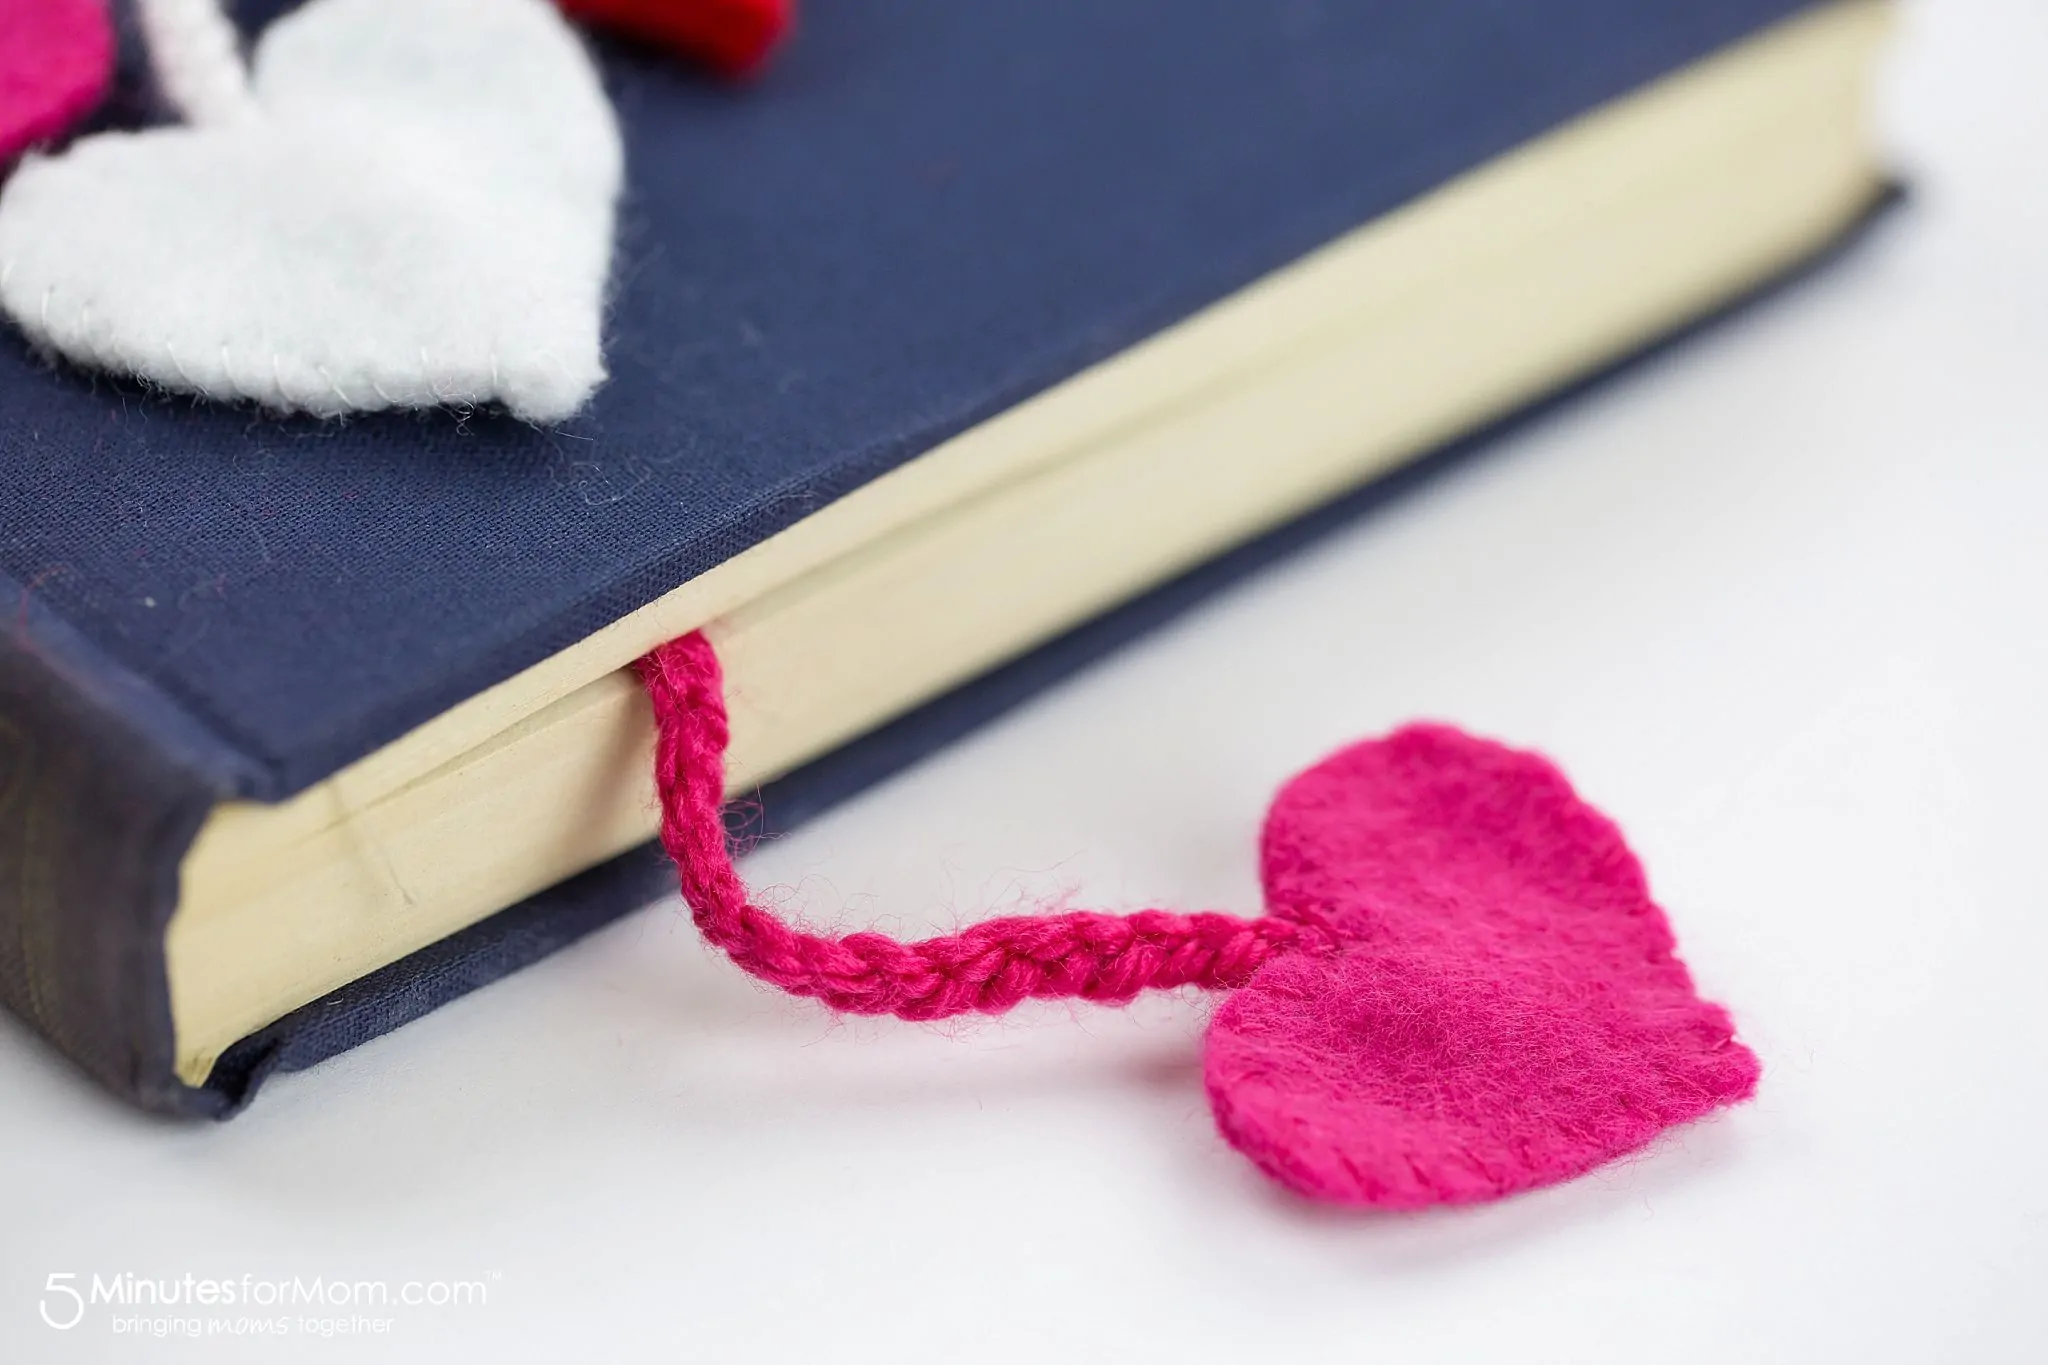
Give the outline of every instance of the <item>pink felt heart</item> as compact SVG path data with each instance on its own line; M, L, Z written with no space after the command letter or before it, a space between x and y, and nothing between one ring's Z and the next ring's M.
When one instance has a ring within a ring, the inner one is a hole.
M63 133L98 104L111 74L114 46L105 0L0 0L0 164L7 163L27 148Z
M1638 863L1612 822L1580 800L1550 762L1445 727L1416 726L1345 749L1293 780L1276 799L1263 836L1263 872L1270 914L1327 932L1340 946L1334 953L1277 956L1218 1008L1206 1042L1206 1086L1224 1136L1276 1179L1311 1198L1397 1209L1482 1200L1563 1180L1643 1145L1663 1130L1749 1096L1760 1072L1723 1009L1698 997Z

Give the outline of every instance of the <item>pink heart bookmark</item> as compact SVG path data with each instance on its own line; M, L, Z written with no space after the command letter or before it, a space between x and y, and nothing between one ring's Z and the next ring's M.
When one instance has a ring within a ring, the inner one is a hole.
M702 933L753 976L841 1011L923 1019L1005 1010L1029 997L1125 1002L1147 988L1199 987L1229 991L1209 1026L1206 1087L1222 1135L1278 1182L1312 1199L1396 1210L1488 1200L1568 1179L1643 1146L1663 1131L1751 1096L1761 1070L1722 1008L1699 998L1636 860L1612 822L1581 800L1549 761L1441 726L1417 725L1342 750L1287 784L1268 815L1261 856L1268 915L1079 912L989 920L952 935L907 944L872 932L834 938L803 932L752 903L729 857L721 814L727 729L718 659L701 633L661 646L637 666L654 702L663 841L679 867L683 894Z
M61 135L98 105L110 78L114 55L113 37L105 0L0 0L0 167L30 147Z

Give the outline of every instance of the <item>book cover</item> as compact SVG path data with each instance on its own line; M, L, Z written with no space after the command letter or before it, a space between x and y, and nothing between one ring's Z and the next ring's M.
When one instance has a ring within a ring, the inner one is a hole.
M1535 137L1808 8L1791 0L1386 6L990 0L978 5L817 6L773 70L746 90L693 78L659 55L618 44L599 48L628 152L606 351L612 376L586 413L552 429L489 413L389 413L336 423L196 404L46 364L12 336L0 344L0 718L0 997L104 1084L148 1108L195 1115L231 1112L269 1069L304 1064L388 1028L645 900L662 885L651 853L629 853L256 1033L197 1085L178 1078L162 949L185 852L220 802L285 800L943 444ZM893 731L891 764L958 726L926 711ZM804 779L834 794L856 784L825 760L784 790L800 811ZM997 693L1054 675L1015 671ZM283 6L248 6L252 29Z

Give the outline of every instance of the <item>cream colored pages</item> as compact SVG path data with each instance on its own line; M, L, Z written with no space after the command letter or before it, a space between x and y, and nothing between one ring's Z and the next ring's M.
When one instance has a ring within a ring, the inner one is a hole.
M785 771L1160 581L1638 346L1818 247L1866 208L1881 181L1866 129L1867 87L1889 6L1853 0L1804 15L1530 143L905 466L279 806L223 805L191 848L166 946L181 1077L197 1084L227 1045L296 1007L652 836L651 721L625 665L659 641L704 625L715 633L730 679L736 788Z

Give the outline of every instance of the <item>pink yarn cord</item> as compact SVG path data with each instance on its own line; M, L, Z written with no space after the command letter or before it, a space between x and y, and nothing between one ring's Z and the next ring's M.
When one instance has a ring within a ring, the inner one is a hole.
M655 773L662 814L662 842L678 866L682 894L701 932L749 974L792 994L818 999L836 1011L929 1020L972 1012L1000 1013L1029 998L1071 998L1124 1003L1149 988L1238 988L1278 953L1330 950L1330 939L1312 927L1286 920L1147 910L1128 915L1082 912L994 919L953 934L908 944L871 931L835 938L801 931L751 901L730 856L722 816L728 726L719 660L701 631L660 646L635 665L652 698L657 730Z

